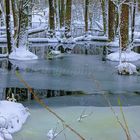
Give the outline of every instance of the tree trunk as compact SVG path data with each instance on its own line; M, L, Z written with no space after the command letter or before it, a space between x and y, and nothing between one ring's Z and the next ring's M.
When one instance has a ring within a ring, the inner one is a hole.
M65 29L66 27L65 35L67 38L70 37L69 32L70 34L71 22L71 10L72 0L67 0L66 4L66 8L65 21Z
M59 12L58 11L58 0L54 0L54 9L55 17L54 15L55 19L55 26L57 29L59 21L58 16Z
M88 32L88 16L89 18L88 12L89 4L89 0L85 0L85 32Z
M50 29L50 33L53 33L55 28L55 24L54 13L54 0L49 0L49 23ZM53 36L53 35L52 34L52 36Z
M2 12L0 8L0 28L2 25Z
M12 8L13 17L14 25L14 39L17 35L18 23L18 18L16 14L17 10L16 1L15 0L11 0Z
M60 28L64 27L64 15L65 11L64 4L64 0L60 0L60 5L61 3L60 10Z
M102 13L103 21L104 34L106 34L106 27L107 23L106 20L107 22L106 17L106 13L105 4L105 0L101 0Z
M122 4L121 10L120 13L121 11L120 17L121 15L120 20L121 20L120 23L120 29L121 43L120 41L122 49L123 50L125 50L127 47L129 39L129 5L125 4Z
M22 0L20 1L19 2L19 9L18 13L19 11L18 20L18 29L17 33L18 31L17 40L17 47L26 47L27 43L28 33L28 3L25 7L24 5L28 2L26 0Z
M140 0L137 1L138 5L138 12L140 12Z
M136 5L136 0L134 0L133 3L134 3L132 7L132 17L131 30L131 42L133 46L134 37L135 25L135 17L136 11L136 7L135 3Z
M0 22L1 26L3 26L5 21L5 16L4 5L3 1L0 1Z
M114 41L115 35L115 6L113 2L111 1L113 0L108 0L108 37L109 41Z
M5 0L6 16L6 26L7 38L7 42L8 54L12 53L11 52L12 45L11 41L11 37L10 24L11 24L10 21L10 1L9 0Z

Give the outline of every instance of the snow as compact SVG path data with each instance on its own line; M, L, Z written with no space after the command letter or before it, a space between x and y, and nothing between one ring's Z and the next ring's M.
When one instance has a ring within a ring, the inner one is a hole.
M63 38L61 42L65 44L75 44L76 42L74 38L72 37L68 38Z
M34 28L32 28L28 30L28 34L31 34L44 31L47 30L47 27L43 25L42 26Z
M5 38L1 38L0 36L0 42L2 43L6 43L7 41L7 39Z
M103 41L107 41L108 38L105 36L93 36L89 34L87 35L86 35L74 38L74 39L76 42L79 41L97 41L95 40Z
M49 8L46 8L41 11L39 10L34 10L32 16L32 22L39 22L43 23L44 22L45 23L47 18L49 14Z
M107 44L107 46L114 47L119 47L119 39L114 40L116 41L112 41Z
M62 53L59 51L55 50L51 50L51 54L54 55L60 55Z
M59 41L57 38L29 38L29 41L33 43L58 43ZM62 41L60 41L60 42L61 42Z
M131 63L126 62L122 62L124 63L120 63L117 67L118 71L119 74L124 75L131 75L137 73L136 66Z
M52 38L29 38L29 42L36 43L61 43L68 44L72 44L76 43L75 39L73 38L65 38L61 39L60 37L54 37Z
M22 104L8 101L3 101L5 100L1 101L0 102L0 140L11 140L13 139L11 134L16 132L20 130L22 128L22 124L23 125L30 114L27 110L27 108L25 108Z
M129 61L136 61L140 59L140 54L137 53L132 51L123 51L121 55L121 61L126 61L124 62ZM119 57L119 51L112 53L107 56L107 60L108 59L112 61L119 61L120 60Z
M58 134L54 132L56 131L52 128L52 130L51 128L47 134L48 139L49 137L49 140L54 140Z
M6 54L0 54L0 58L7 57L8 56L7 52Z
M24 47L19 47L21 48L15 48L11 54L9 56L10 59L19 60L33 60L38 59L38 56L37 56L28 50Z

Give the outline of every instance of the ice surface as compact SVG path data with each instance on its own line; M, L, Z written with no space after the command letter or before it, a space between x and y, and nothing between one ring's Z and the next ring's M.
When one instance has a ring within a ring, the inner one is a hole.
M126 137L123 131L109 107L87 107L83 106L63 107L57 107L57 106L52 108L60 116L72 127L78 132L85 138L88 140L90 139L103 140L122 140L126 139ZM30 120L25 124L23 129L19 133L14 135L14 139L17 140L23 140L32 139L37 140L41 139L42 140L46 140L47 138L47 132L52 128L56 128L57 126L57 132L62 131L63 127L60 121L59 121L54 117L47 111L41 107L37 106L36 108L32 103L30 107L31 115ZM140 120L138 116L140 115L140 107L125 107L123 108L130 131L132 138L132 139L136 140L138 139L135 133L134 134L134 129L138 134L140 130L139 122L140 124ZM64 138L64 133L69 140L79 140L79 138L74 134L67 129L64 130L64 131L57 136L57 140L61 140L66 138ZM80 122L77 121L77 119L81 114L84 109L87 114L93 112L92 115L89 116L85 118ZM119 107L114 107L115 112L117 113L120 118L120 119L123 123L121 116L120 110Z

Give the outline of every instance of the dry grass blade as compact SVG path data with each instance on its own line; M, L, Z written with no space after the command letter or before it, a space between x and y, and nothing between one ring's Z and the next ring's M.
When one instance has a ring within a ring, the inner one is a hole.
M34 91L32 89L24 80L18 71L15 72L17 77L19 78L20 82L22 82L24 85L34 97L35 100L42 106L52 114L59 120L61 121L64 126L70 130L75 134L82 140L85 140L85 138L83 137L75 130L70 126L67 124L66 123L58 114L55 113L57 112L55 112L51 109L39 98L38 97Z

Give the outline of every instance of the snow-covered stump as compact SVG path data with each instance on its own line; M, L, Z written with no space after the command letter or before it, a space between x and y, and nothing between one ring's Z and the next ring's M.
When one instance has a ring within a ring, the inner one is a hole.
M120 54L119 52L115 52L108 55L107 58L108 60L115 61L120 61L119 65L116 67L118 72L118 74L125 75L129 75L136 74L137 72L136 66L134 64L130 63L130 62L139 60L140 58L140 54L136 53L132 51L125 51L121 53L121 57L120 59Z
M28 112L27 108L25 108L22 104L8 101L0 101L0 140L12 140L13 138L12 139L12 134L18 131L22 128L22 126L26 121L26 120L28 117L30 113Z
M33 60L38 59L38 56L37 56L28 50L24 47L18 47L20 48L15 48L12 53L10 53L9 57L10 59L19 60Z
M125 75L129 75L136 74L137 73L136 66L134 64L126 62L121 62L123 63L120 63L117 67L118 74Z

